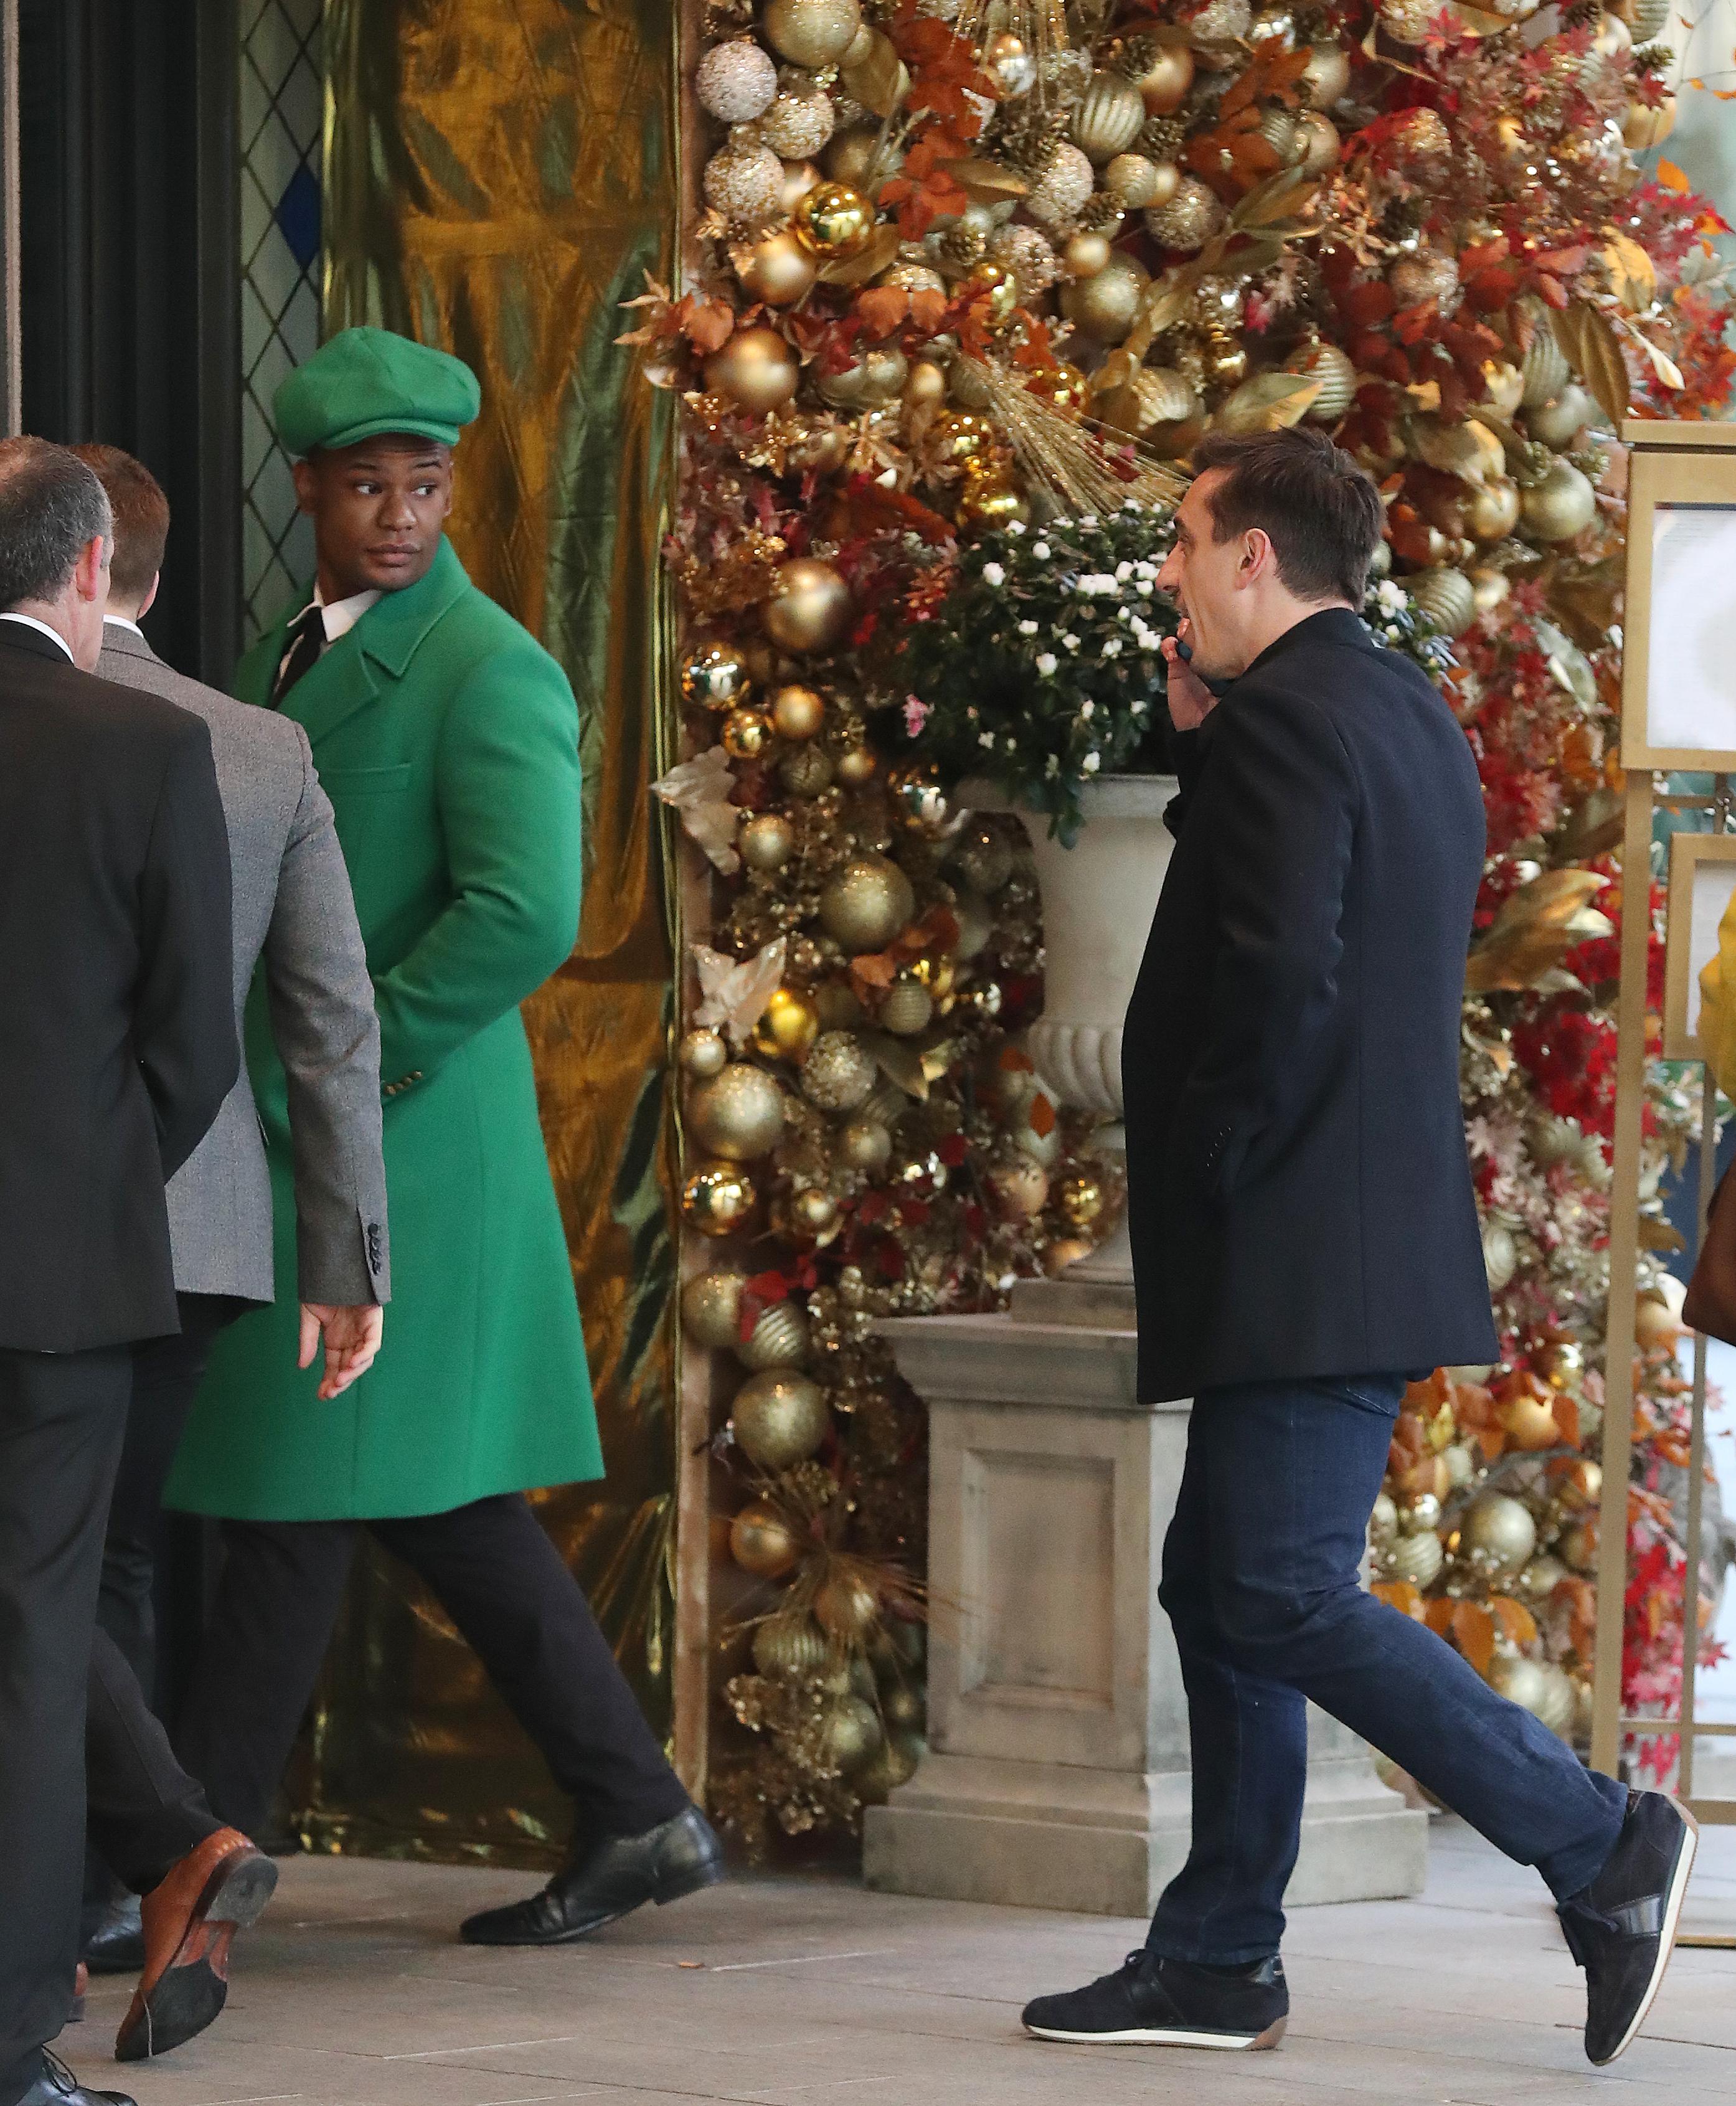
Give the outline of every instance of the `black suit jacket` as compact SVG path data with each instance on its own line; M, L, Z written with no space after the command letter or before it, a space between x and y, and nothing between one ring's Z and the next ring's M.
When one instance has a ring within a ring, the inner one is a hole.
M1458 1095L1460 1013L1469 935L1486 841L1479 782L1464 734L1427 676L1407 660L1376 647L1355 614L1326 609L1287 631L1234 683L1179 759L1184 791L1170 813L1177 838L1125 1024L1123 1072L1142 1400L1160 1401L1237 1382L1404 1371L1492 1360L1497 1353Z
M177 1330L164 1184L208 1129L239 1070L230 984L230 882L227 841L206 725L189 713L78 671L47 636L0 621L0 1347L60 1352L113 1345Z

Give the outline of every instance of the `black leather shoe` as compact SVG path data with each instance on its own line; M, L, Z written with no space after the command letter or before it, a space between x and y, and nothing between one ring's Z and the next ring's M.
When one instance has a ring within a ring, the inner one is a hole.
M43 2071L19 2100L18 2106L136 2106L136 2103L128 2094L83 2088L69 2069L52 2053L44 2050Z
M145 1964L145 1945L139 1897L129 1895L108 1905L96 1926L82 1947L81 1956L94 1976L140 1973Z
M1243 2050L1276 2048L1285 2030L1289 2002L1282 1962L1276 1956L1233 1972L1163 1958L1142 1948L1129 1955L1121 1969L1077 1991L1035 1999L1021 2014L1026 2030L1040 2039L1078 2043L1133 2043Z
M1661 1792L1632 1791L1622 1831L1605 1866L1589 1885L1560 1905L1557 1911L1571 1954L1586 1974L1587 2009L1584 2046L1590 2061L1601 2067L1618 2057L1634 2038L1658 1992L1672 1951L1698 1841L1698 1825L1686 1811Z
M661 1906L720 1880L723 1875L722 1844L706 1819L691 1806L678 1815L638 1836L605 1838L581 1851L544 1890L521 1902L479 1913L463 1922L459 1934L463 1942L485 1945L541 1946L575 1941L651 1901Z

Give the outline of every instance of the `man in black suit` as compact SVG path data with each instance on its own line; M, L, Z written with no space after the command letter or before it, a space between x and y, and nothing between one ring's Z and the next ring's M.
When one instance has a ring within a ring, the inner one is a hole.
M1358 615L1382 521L1372 482L1324 436L1295 431L1205 442L1159 583L1179 602L1191 666L1166 644L1183 792L1170 817L1177 839L1125 1024L1123 1066L1142 1400L1196 1400L1159 1597L1174 1629L1189 1705L1194 1791L1191 1855L1159 1901L1146 1946L1112 1976L1027 2006L1023 2022L1039 2037L1243 2048L1276 2046L1289 2007L1278 1951L1305 1787L1307 1699L1350 1726L1551 1887L1570 1948L1587 1973L1586 2053L1601 2063L1626 2046L1662 1981L1693 1856L1693 1825L1670 1801L1589 1772L1535 1717L1497 1695L1443 1640L1361 1590L1358 1567L1407 1379L1497 1355L1456 1087L1465 961L1486 843L1479 782L1466 741L1434 686L1413 663L1376 647Z
M133 1342L177 1329L164 1185L213 1122L239 1069L230 990L230 858L208 732L196 717L92 677L102 644L110 534L110 507L95 474L60 447L25 437L0 442L0 2106L72 2106L122 2095L83 2090L44 2048L65 2022L73 1988L83 1838L85 1703L104 1532L132 1381Z

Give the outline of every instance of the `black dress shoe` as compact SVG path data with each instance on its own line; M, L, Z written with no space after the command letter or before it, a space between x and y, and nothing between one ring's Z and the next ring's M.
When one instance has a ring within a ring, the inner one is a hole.
M1662 1793L1632 1791L1622 1831L1605 1866L1589 1885L1560 1905L1557 1911L1571 1954L1586 1974L1586 2053L1593 2064L1604 2065L1618 2057L1631 2041L1655 2000L1671 1954L1698 1838L1694 1817Z
M139 1897L129 1895L105 1907L101 1918L81 1948L81 1955L93 1976L139 1973L145 1965L145 1943Z
M71 2072L51 2053L44 2050L43 2071L18 2102L18 2106L136 2106L130 2095L108 2090L100 2090L82 2087Z
M1129 1955L1121 1969L1075 1992L1040 1997L1027 2005L1021 2017L1027 2031L1040 2039L1076 2043L1130 2043L1244 2050L1276 2048L1285 2030L1289 2001L1282 1962L1276 1956L1241 1969L1217 1969L1163 1958L1143 1948Z
M651 1901L662 1906L723 1879L723 1848L714 1831L698 1809L691 1808L639 1835L606 1838L582 1850L541 1892L521 1902L477 1914L463 1923L459 1934L463 1942L488 1945L550 1945L579 1939Z

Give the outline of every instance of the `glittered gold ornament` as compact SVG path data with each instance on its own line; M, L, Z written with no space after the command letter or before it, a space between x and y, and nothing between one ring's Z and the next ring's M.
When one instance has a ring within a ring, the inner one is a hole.
M794 831L789 820L779 813L765 813L751 817L742 827L736 843L748 867L766 873L782 867L795 849Z
M1522 492L1521 515L1526 529L1541 541L1556 543L1574 539L1591 524L1597 512L1594 486L1581 471L1564 458L1555 460L1541 482Z
M819 87L805 83L783 87L757 123L760 138L785 159L805 159L818 153L832 136L836 119L830 97Z
M811 999L796 989L781 986L775 990L754 1029L753 1045L766 1058L800 1061L818 1035L820 1026L817 1010Z
M847 1167L871 1175L884 1168L891 1153L891 1136L886 1126L872 1118L859 1118L847 1122L839 1132L838 1144L839 1157Z
M831 758L819 744L808 741L797 746L781 757L777 766L780 781L790 795L803 801L818 797L832 784L834 772ZM774 867L778 866L767 864L756 867Z
M729 145L707 162L701 182L706 202L732 225L745 227L763 226L779 212L785 175L782 161L769 148L756 144Z
M789 1299L769 1304L759 1311L749 1340L735 1342L734 1350L741 1364L760 1376L771 1371L800 1369L806 1362L811 1348L808 1316L799 1303ZM756 1454L741 1433L741 1405L752 1389L754 1398L771 1394L770 1390L762 1392L746 1384L738 1395L735 1409L737 1433L751 1459L768 1468L780 1468L785 1465L770 1462Z
M757 708L740 708L732 711L723 722L720 739L727 753L734 760L745 761L756 760L765 755L771 746L773 734L770 719Z
M1191 253L1199 250L1223 223L1225 216L1223 206L1210 187L1195 176L1183 177L1168 202L1143 215L1148 232L1163 247L1181 253Z
M818 184L800 200L793 218L796 235L825 262L845 262L861 252L873 234L876 219L875 207L861 194L840 181L827 181Z
M1520 516L1520 494L1515 483L1504 475L1497 475L1486 481L1474 493L1465 509L1465 522L1471 534L1480 541L1500 541L1513 532Z
M798 1679L812 1674L824 1665L830 1651L830 1642L808 1615L785 1611L766 1619L756 1628L752 1642L754 1662L759 1673L771 1679Z
M846 1645L859 1643L879 1619L879 1597L876 1588L865 1578L851 1571L834 1572L821 1585L814 1600L814 1615L820 1625L838 1643Z
M1064 142L1058 144L1024 200L1031 217L1040 224L1060 225L1072 219L1086 203L1094 186L1094 173L1089 159L1077 147Z
M884 1029L897 1036L911 1036L924 1028L933 1015L934 1004L929 992L911 972L901 970L886 992L879 1010L879 1022Z
M1479 1494L1465 1510L1460 1524L1461 1553L1493 1578L1518 1572L1528 1560L1536 1548L1536 1526L1529 1509L1521 1502L1500 1492L1485 1491Z
M1196 64L1192 49L1183 42L1165 42L1160 45L1152 65L1136 82L1148 114L1166 115L1179 109L1192 83Z
M681 1291L680 1305L684 1328L696 1343L710 1350L734 1349L739 1343L740 1295L745 1281L740 1274L714 1269L692 1276Z
M731 1412L736 1441L751 1463L768 1472L784 1470L817 1453L830 1429L830 1417L821 1386L785 1364L753 1374L737 1393Z
M1535 406L1526 412L1526 428L1532 439L1558 450L1566 450L1596 413L1596 406L1585 389L1570 382L1553 401Z
M778 332L767 326L740 329L705 363L705 388L745 410L761 414L780 407L794 398L799 375L799 365L793 348Z
M803 1096L821 1110L849 1111L862 1103L873 1088L879 1069L874 1056L849 1031L828 1029L815 1041L801 1067L799 1082Z
M1350 76L1349 56L1341 45L1322 43L1309 45L1308 64L1296 84L1313 109L1328 110L1348 92Z
M1427 570L1405 581L1413 602L1442 634L1452 639L1462 634L1476 616L1474 590L1467 576L1456 568L1443 566Z
M1037 228L1020 223L1000 227L991 239L988 261L1010 272L1017 301L1031 304L1054 282L1060 267L1052 244ZM974 281L975 271L967 283Z
M870 408L890 403L900 395L908 379L909 361L896 347L879 347L868 349L848 366L836 373L821 375L814 383L821 396L835 406L856 409Z
M902 260L894 263L879 275L875 282L879 285L912 293L920 292L946 292L946 282L941 274L924 264L913 260ZM909 383L907 378L905 385L907 392Z
M787 229L767 235L757 242L737 265L737 274L743 288L753 298L780 308L796 304L806 295L816 281L817 268L814 255Z
M1126 210L1158 207L1172 197L1180 180L1179 171L1173 162L1153 160L1140 153L1120 153L1110 161L1104 173L1104 187L1108 195Z
M1064 271L1074 280L1088 279L1103 270L1108 262L1113 252L1107 237L1096 231L1079 231L1068 237L1060 253Z
M678 1048L678 1060L683 1071L696 1080L708 1080L719 1074L728 1060L727 1043L721 1032L707 1027L698 1027L684 1034Z
M884 1736L874 1706L858 1696L849 1695L834 1699L821 1714L818 1730L820 1753L827 1766L847 1776L864 1769L881 1750Z
M1356 391L1356 370L1353 361L1336 347L1314 339L1295 350L1285 362L1285 370L1320 382L1320 390L1305 414L1308 420L1330 426L1337 424L1349 410Z
M732 1161L705 1163L691 1172L683 1182L680 1201L682 1213L687 1226L708 1236L722 1238L736 1233L751 1215L758 1196L752 1179Z
M736 1564L760 1578L776 1579L793 1570L801 1557L803 1544L785 1517L771 1505L756 1500L740 1510L730 1526L730 1548Z
M693 1092L688 1105L688 1123L700 1146L709 1154L732 1162L749 1162L769 1151L781 1138L785 1116L784 1094L774 1078L751 1062L735 1061Z
M1114 344L1125 338L1138 318L1141 301L1150 280L1148 271L1132 257L1117 252L1098 273L1067 285L1061 297L1062 311L1083 335L1101 344Z
M1380 0L1378 10L1380 27L1395 42L1407 45L1421 44L1427 38L1431 24L1447 11L1447 0Z
M1094 164L1104 165L1130 146L1144 122L1146 110L1139 87L1123 74L1098 70L1092 77L1072 115L1072 134L1074 142Z
M696 97L705 111L722 122L732 125L754 120L770 107L778 91L776 65L762 47L749 38L718 43L704 54L695 69L694 85Z
M678 671L678 682L683 701L691 706L720 710L732 710L747 700L753 685L745 655L736 644L707 639L690 646L682 658Z
M1011 1219L1035 1219L1047 1202L1049 1181L1043 1170L1033 1162L1021 1160L999 1164L989 1172L987 1182L1001 1213Z
M915 898L910 880L897 865L882 855L870 854L854 856L847 861L821 894L818 913L824 929L852 954L880 951L910 922L915 910Z
M1250 0L1205 0L1205 4L1192 11L1186 25L1191 42L1197 48L1233 44L1248 36L1254 15Z
M762 609L762 619L767 634L780 648L794 655L830 651L843 639L852 616L852 597L843 578L830 564L812 558L798 558L781 566L772 594Z
M1089 379L1077 366L1063 360L1052 365L1036 369L1026 377L1025 384L1028 392L1049 403L1054 408L1063 413L1082 411L1091 396Z
M779 55L798 66L817 70L842 60L862 27L859 0L767 0L759 24L765 37Z

